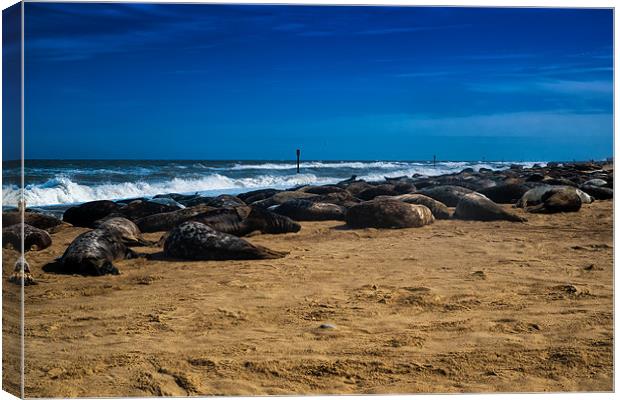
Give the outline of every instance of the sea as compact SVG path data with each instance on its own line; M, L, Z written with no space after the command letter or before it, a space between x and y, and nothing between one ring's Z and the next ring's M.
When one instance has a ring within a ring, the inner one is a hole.
M456 173L466 168L499 170L509 168L512 163L530 167L536 164L545 166L546 162L484 161L439 161L434 164L430 161L303 161L297 174L296 161L254 161L160 160L26 160L24 173L25 183L24 196L28 207L68 206L89 201L108 199L112 200L151 196L167 193L198 193L208 196L223 194L236 194L256 189L269 188L285 189L301 185L320 185L334 183L354 176L368 181L381 180L385 177L411 176L417 174L428 176ZM18 162L3 162L2 181L3 208L16 204L20 179L20 167Z

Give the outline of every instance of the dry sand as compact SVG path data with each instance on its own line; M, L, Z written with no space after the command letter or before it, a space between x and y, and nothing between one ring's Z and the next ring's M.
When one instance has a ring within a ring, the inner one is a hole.
M26 288L26 396L107 396L368 393L566 391L613 391L612 359L613 353L613 236L612 201L584 205L579 213L551 215L527 215L529 223L441 221L422 228L395 230L347 230L341 222L305 223L298 234L252 236L249 241L291 253L280 260L213 262L169 262L140 259L117 262L123 275L99 277L66 276L42 273L42 266L61 254L73 238L86 229L68 228L53 235L53 247L27 256L38 285ZM6 282L16 253L3 250L5 302L15 298L15 286ZM12 314L5 311L5 335L12 329ZM321 324L333 324L333 329L320 329ZM4 368L7 380L12 370Z

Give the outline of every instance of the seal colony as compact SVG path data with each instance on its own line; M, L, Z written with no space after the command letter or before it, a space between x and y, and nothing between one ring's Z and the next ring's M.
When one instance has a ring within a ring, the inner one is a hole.
M390 229L421 227L432 223L437 219L526 222L526 218L515 214L499 204L512 204L530 213L578 212L583 204L613 198L613 167L595 162L539 165L526 169L516 165L501 171L465 169L459 173L431 177L420 175L386 178L382 181L368 182L353 177L335 184L320 186L300 186L285 190L263 189L232 196L205 197L200 195L162 194L153 197L114 201L102 200L84 203L67 209L61 221L51 216L30 211L25 212L24 238L27 250L39 250L50 246L52 240L47 231L53 232L69 224L95 229L76 237L61 258L51 261L45 271L88 275L119 274L113 262L120 259L145 256L130 249L134 246L164 246L159 256L192 260L222 260L275 258L284 257L285 253L255 246L240 237L255 233L272 234L294 233L301 229L300 221L342 220L351 229L371 228ZM22 236L17 211L3 212L3 246L17 247ZM165 232L158 242L144 240L142 232Z
M29 397L55 397L332 394L443 392L613 391L613 201L613 166L587 163L544 166L539 168L471 171L439 176L410 176L367 182L356 178L328 185L257 190L232 196L207 197L190 194L164 194L154 197L100 203L105 213L89 204L72 211L75 224L30 209L24 230L28 245L25 263L14 248L21 243L22 227L5 225L4 278L17 283L25 282L26 372ZM3 294L17 303L22 288L5 281ZM18 319L6 319L6 329L17 329ZM6 212L3 218L9 222L17 213Z

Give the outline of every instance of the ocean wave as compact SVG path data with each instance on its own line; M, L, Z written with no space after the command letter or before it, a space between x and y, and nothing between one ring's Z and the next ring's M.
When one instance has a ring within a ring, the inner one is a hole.
M28 206L43 206L61 204L68 204L107 199L118 199L147 196L146 197L164 193L196 193L215 194L222 191L239 191L245 189L251 189L268 187L283 188L308 184L324 184L332 181L336 178L319 178L312 174L301 174L282 176L263 175L254 177L235 179L218 174L214 174L198 179L187 179L175 178L168 181L151 183L147 182L130 182L101 184L89 186L77 183L66 177L59 177L51 179L42 184L25 186L24 197ZM3 187L3 204L16 204L18 197L18 191L16 187Z
M512 162L438 162L435 167L429 163L378 161L371 162L312 162L302 163L302 168L316 168L310 173L295 174L284 170L294 169L295 165L270 163L260 164L238 164L220 171L205 171L206 175L193 173L176 173L171 176L156 167L149 169L152 173L138 179L132 180L130 172L122 181L109 181L92 184L87 180L78 179L70 174L57 174L43 182L29 185L24 189L24 196L28 206L43 206L78 203L106 199L118 199L148 196L165 193L202 193L208 195L226 193L235 194L243 191L270 187L280 189L307 184L317 185L333 183L348 178L354 173L358 178L370 181L379 181L386 177L410 176L417 174L432 176L459 172L463 169L470 167L477 171L481 168L498 169L508 168ZM17 186L3 186L3 204L15 204L18 196ZM95 168L89 171L98 175L107 168ZM528 162L519 164L529 168L536 163ZM238 172L255 168L256 172ZM235 177L227 176L227 171L231 172Z
M397 162L380 161L372 162L317 162L300 162L300 168L307 169L388 169L401 168L410 165L424 165L421 163ZM251 164L240 164L238 163L231 167L221 169L234 170L283 170L296 169L296 163L273 163Z
M424 170L433 171L435 175L439 173L446 173L459 172L461 169L469 167L479 170L481 168L498 169L507 168L512 164L517 164L526 167L531 167L535 164L546 165L546 162L485 162L481 161L475 162L457 162L445 161L437 162L435 166L428 162L385 161L367 161L335 162L318 161L314 162L300 162L300 168L305 169L367 169L390 170ZM296 163L273 163L251 164L242 164L238 163L231 167L216 168L222 170L283 170L296 169Z

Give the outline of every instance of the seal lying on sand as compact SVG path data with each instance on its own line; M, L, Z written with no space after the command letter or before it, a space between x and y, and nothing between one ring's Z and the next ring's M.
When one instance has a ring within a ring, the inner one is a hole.
M224 207L229 207L244 206L247 204L242 200L236 196L228 195L224 194L211 199L207 202L205 204L209 206L217 208Z
M53 232L63 226L63 221L52 216L40 213L30 212L24 212L24 223L39 229L45 230L49 232ZM2 212L2 226L7 227L18 224L22 222L21 213L17 211Z
M71 207L64 212L63 217L63 221L67 222L75 226L91 228L94 227L94 222L103 218L117 211L121 206L113 201L105 200L98 201L93 201L84 203L77 206Z
M147 201L139 200L134 201L126 205L118 210L118 214L133 221L150 215L182 209L183 206L176 202L172 203L168 202L163 202L161 198L154 201L148 200Z
M107 274L119 274L119 270L113 265L113 261L123 259L135 258L139 255L123 244L122 238L116 231L105 229L96 229L84 233L78 236L69 246L61 257L55 261L43 267L44 271L49 272L99 276Z
M259 207L245 207L225 208L218 209L201 214L191 218L190 220L200 222L207 225L220 232L231 234L238 236L243 236L255 231L268 234L276 234L293 232L297 232L302 228L298 223L285 216L277 214Z
M181 223L192 219L191 218L209 211L215 210L215 208L204 204L199 205L178 210L150 215L136 220L135 222L141 232L151 232L166 231L170 230Z
M426 206L410 204L396 200L371 200L355 205L348 210L346 216L346 224L354 228L365 228L369 227L380 228L399 228L420 227L432 223L434 220L432 213Z
M404 194L397 196L379 196L374 199L378 200L382 200L389 199L402 201L410 204L414 204L423 205L429 208L436 219L448 219L451 217L451 213L447 206L439 201L424 195L420 194Z
M26 252L32 250L41 250L47 248L52 244L52 240L50 236L46 231L27 224L23 224L24 237L24 251ZM2 244L4 248L11 246L17 251L21 251L22 231L22 223L7 227L2 230Z
M456 207L455 212L453 217L456 219L486 221L505 220L515 222L523 222L527 220L505 210L497 204L492 201L485 196L475 192L464 195L461 199L460 199Z
M273 211L277 214L283 215L297 221L312 221L335 220L345 221L346 208L335 204L316 202L300 199L292 199L274 208Z
M307 199L304 199L312 202L323 203L327 203L334 204L348 208L362 201L356 198L347 191L345 190L339 192L334 192L327 194Z
M401 194L395 190L395 186L390 184L383 184L381 185L372 186L359 192L354 196L360 199L366 201L371 200L378 196L395 196Z
M261 190L256 190L239 194L236 196L248 205L258 201L266 199L284 190L272 189L259 189Z
M301 228L300 224L285 216L277 214L268 210L263 209L259 207L252 207L244 222L246 224L246 228L251 230L247 233L254 231L259 231L265 234L277 234L298 232Z
M591 196L581 190L571 186L561 186L541 185L543 186L538 186L527 191L516 204L516 207L525 208L538 205L544 202L543 197L547 192L556 192L565 190L573 192L577 194L581 200L581 204L590 204L593 200Z
M593 178L595 179L591 179L583 183L583 185L589 185L601 187L605 187L608 186L608 182L602 179L598 178Z
M525 207L525 210L532 213L546 213L569 212L575 212L580 210L582 203L580 196L573 190L566 189L554 190L550 190L544 193L541 198L542 202L534 206Z
M150 246L156 243L144 239L140 230L134 222L122 217L114 217L94 222L96 227L115 231L119 234L125 245L130 246Z
M464 187L459 186L447 185L440 185L442 186L429 187L418 191L417 193L425 195L443 203L449 207L455 207L460 199L466 194L473 191Z
M281 204L289 200L294 199L308 199L317 197L319 196L314 194L298 191L282 191L277 193L272 196L259 201L252 202L252 206L255 206L264 208L268 208L272 206Z
M522 184L503 184L496 186L490 187L479 190L478 192L484 195L491 200L496 203L507 204L514 204L531 188L527 186Z
M346 190L338 186L333 185L315 186L308 185L297 190L299 191L312 194L320 195L324 195L332 193L344 192Z
M287 253L276 251L257 245L253 245L245 240L232 235L219 232L204 224L194 221L188 221L174 228L165 240L163 254L165 258L170 258L194 260L229 260L252 259L271 259L284 257Z
M357 180L345 185L345 189L351 194L357 198L358 194L367 189L373 188L373 185L372 185L367 182L363 180Z
M613 199L613 189L606 187L595 185L588 184L580 185L580 189L587 193L589 195L599 200L606 200Z

